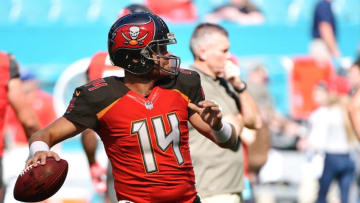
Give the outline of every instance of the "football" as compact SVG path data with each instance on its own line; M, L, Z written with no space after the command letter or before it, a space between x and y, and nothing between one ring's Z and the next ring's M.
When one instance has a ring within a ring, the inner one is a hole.
M38 166L34 168L32 164L26 168L21 172L16 181L13 194L15 199L19 201L26 202L35 202L42 201L50 197L56 193L60 189L64 182L67 175L68 169L68 165L67 161L62 159L57 162L53 157L48 157L45 165L38 164Z

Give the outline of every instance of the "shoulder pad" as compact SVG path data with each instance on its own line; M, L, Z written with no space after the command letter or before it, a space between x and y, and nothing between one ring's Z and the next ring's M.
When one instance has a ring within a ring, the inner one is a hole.
M177 81L181 83L182 85L187 86L198 86L200 82L200 75L196 71L185 69L181 69L179 73Z
M119 97L127 92L127 89L124 84L120 81L121 79L117 77L111 77L101 78L91 81L88 83L76 89L74 97L75 96L80 96L80 93L82 97L88 97L93 98L90 100L94 101L105 100L110 97ZM115 89L116 91L113 90Z

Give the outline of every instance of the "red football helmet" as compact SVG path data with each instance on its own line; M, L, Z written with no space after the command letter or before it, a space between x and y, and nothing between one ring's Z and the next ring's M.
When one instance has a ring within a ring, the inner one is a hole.
M169 55L167 51L167 45L176 43L177 42L173 34L169 32L169 29L163 20L155 14L142 12L143 13L135 13L129 14L118 19L111 28L108 35L108 50L110 58L114 65L121 67L134 74L140 75L148 73L155 67L155 60L160 64L160 58L169 60L170 68L163 68L158 65L161 70L169 73L175 75L178 73L180 65L180 57Z

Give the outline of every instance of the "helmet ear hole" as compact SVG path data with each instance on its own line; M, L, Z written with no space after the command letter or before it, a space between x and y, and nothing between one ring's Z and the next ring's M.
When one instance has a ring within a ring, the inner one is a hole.
M140 54L146 57L150 57L150 55L149 51L145 48L143 49L142 49L140 53L142 53Z

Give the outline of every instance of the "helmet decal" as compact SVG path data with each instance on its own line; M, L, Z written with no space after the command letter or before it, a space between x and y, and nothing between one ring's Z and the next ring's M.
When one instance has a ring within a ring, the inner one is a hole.
M115 42L113 47L112 48L113 51L120 47L125 48L143 48L153 40L154 32L154 23L152 20L144 24L127 24L120 27L114 32L112 36L112 40Z

